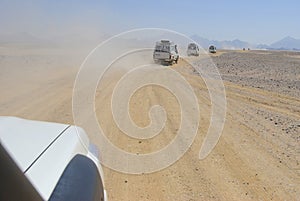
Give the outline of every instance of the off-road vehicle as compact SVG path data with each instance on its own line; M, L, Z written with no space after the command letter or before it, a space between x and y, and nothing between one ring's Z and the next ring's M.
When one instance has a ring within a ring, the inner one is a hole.
M163 40L156 42L156 43L153 54L153 58L155 62L155 63L166 64L172 65L174 62L177 63L179 58L179 54L178 52L177 45L172 42L168 40Z

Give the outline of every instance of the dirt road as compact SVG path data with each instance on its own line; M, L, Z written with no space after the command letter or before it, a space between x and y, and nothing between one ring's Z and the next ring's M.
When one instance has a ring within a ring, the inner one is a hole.
M193 87L199 103L201 121L196 139L190 148L183 157L171 166L161 171L150 174L132 175L120 173L104 167L106 186L110 200L219 200L298 200L300 195L299 135L300 131L300 98L242 85L229 82L225 82L227 101L227 115L223 133L216 147L206 159L199 161L198 156L200 148L208 128L211 111L211 103L205 83L197 73L187 63L181 62L172 68L183 75ZM74 80L82 57L77 58L64 63L65 57L53 55L40 55L40 53L9 54L7 50L1 49L0 94L0 115L18 116L30 119L50 121L65 123L73 123L72 112L72 92ZM117 146L127 151L138 154L151 152L163 147L175 137L180 121L180 109L175 97L168 91L158 86L149 86L142 88L135 93L130 102L130 114L135 123L140 126L145 126L149 124L148 112L152 105L159 104L165 108L168 116L166 126L158 136L148 140L139 140L127 137L118 129L113 120L110 106L111 90L118 80L119 75L111 72L103 82L103 87L98 88L96 96L96 111L98 119L109 139Z

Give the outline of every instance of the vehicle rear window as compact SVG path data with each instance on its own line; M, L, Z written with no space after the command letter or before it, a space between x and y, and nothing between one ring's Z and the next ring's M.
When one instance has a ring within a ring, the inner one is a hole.
M164 45L158 45L155 47L155 51L160 52L169 52L170 50L170 46Z
M195 50L196 49L196 45L194 44L189 44L188 49Z

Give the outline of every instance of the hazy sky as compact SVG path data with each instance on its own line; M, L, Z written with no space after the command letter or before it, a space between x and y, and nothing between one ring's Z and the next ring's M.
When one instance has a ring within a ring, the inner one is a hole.
M264 43L269 44L278 40L286 36L291 36L296 38L300 38L300 1L295 0L275 1L252 0L250 1L216 0L212 1L190 0L183 1L169 0L118 0L102 0L98 1L86 0L79 0L71 1L64 0L56 1L50 0L30 1L22 0L18 1L14 0L0 0L0 33L27 32L37 36L46 37L60 35L75 34L85 34L89 35L106 34L114 34L134 28L152 27L169 29L189 35L196 34L209 39L222 40L232 40L237 38L252 43Z

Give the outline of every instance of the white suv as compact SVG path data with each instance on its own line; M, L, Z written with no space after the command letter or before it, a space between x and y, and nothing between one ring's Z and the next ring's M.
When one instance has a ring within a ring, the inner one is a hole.
M104 187L104 177L102 169L98 159L98 152L96 146L90 143L88 138L83 129L75 126L55 123L33 121L14 117L0 117L0 141L1 149L0 156L1 161L0 166L1 184L7 188L1 188L0 195L0 200L32 200L40 199L43 200L82 200L104 201L108 199Z
M209 48L209 52L212 53L216 53L216 47L214 45L210 45Z
M177 47L174 43L168 40L163 40L156 42L156 43L153 54L153 58L156 64L157 63L166 63L172 65L174 62L177 63L179 58L179 55Z
M190 43L188 46L187 53L188 56L199 56L199 49L198 45L194 43Z

